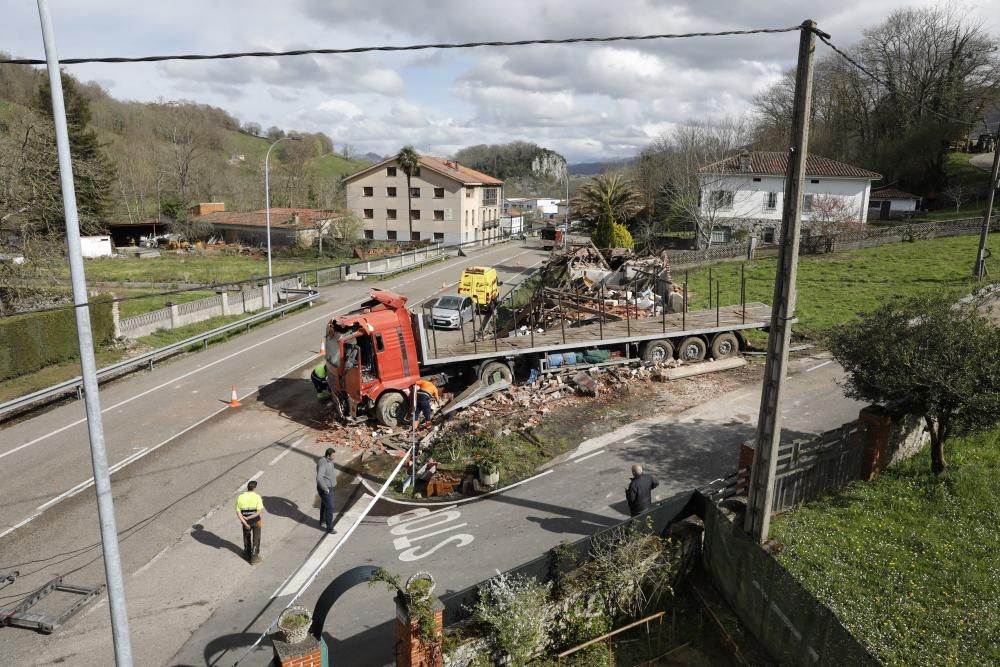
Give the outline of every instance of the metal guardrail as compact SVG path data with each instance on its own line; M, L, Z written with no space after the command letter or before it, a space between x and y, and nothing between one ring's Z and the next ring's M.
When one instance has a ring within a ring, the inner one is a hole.
M177 354L200 342L206 347L210 339L244 327L248 329L255 324L311 303L319 297L318 291L310 290L300 290L282 289L282 291L297 294L306 293L306 296L270 310L265 310L256 314L135 357L130 358L97 370L97 376L100 383L133 371L142 366L152 367L155 361ZM45 402L60 398L75 391L82 398L82 377L77 377L0 404L0 421L5 420L11 415Z

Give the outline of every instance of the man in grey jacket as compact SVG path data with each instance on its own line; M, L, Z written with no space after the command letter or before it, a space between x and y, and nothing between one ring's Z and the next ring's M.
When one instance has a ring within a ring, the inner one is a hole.
M333 458L336 451L332 448L327 448L323 457L317 461L316 478L317 490L321 499L320 514L320 528L325 529L327 533L334 533L333 525L334 509L334 492L336 481L336 470L333 463Z

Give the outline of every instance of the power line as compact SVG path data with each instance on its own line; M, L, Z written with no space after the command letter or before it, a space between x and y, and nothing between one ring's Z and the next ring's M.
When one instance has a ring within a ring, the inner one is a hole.
M660 34L595 37L576 37L560 39L536 39L512 41L481 41L477 42L420 44L399 46L380 46L333 49L324 48L283 51L255 51L214 54L194 54L130 57L91 57L60 59L60 65L95 63L130 63L176 61L220 60L252 57L261 58L309 55L326 55L452 49L465 49L483 47L515 47L533 45L622 42L627 41L646 41L668 39L786 33L801 30L801 25L782 28L768 28L712 32L696 32L677 34ZM33 65L45 65L45 60L22 58L1 58L0 64Z

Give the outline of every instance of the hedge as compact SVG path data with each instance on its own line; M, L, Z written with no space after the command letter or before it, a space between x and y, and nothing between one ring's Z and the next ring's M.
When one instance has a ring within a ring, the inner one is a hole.
M8 317L0 320L0 381L34 372L47 366L77 358L79 354L74 308L64 308L55 310ZM95 347L112 342L114 336L112 305L109 301L92 300L90 308L92 329Z

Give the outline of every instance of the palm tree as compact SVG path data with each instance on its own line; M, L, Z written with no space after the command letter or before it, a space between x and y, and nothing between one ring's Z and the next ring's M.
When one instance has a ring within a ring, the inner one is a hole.
M413 236L413 231L411 207L411 177L419 168L419 155L415 150L412 145L405 145L398 153L396 157L396 161L399 168L403 171L406 176L407 206L407 216L409 227L410 236L408 240L412 240Z
M572 204L575 212L593 223L599 220L610 207L614 221L624 225L642 209L642 199L632 181L617 173L604 173L596 176L582 186Z

